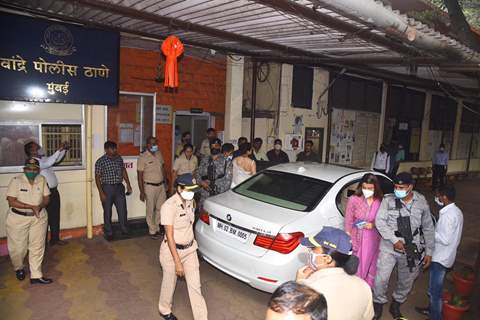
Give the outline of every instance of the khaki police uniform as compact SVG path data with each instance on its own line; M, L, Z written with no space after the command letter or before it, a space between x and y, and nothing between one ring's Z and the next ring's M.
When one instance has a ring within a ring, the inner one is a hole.
M197 168L198 166L198 160L196 156L192 155L190 159L186 158L185 154L181 154L174 162L173 169L176 173L178 175L182 175L190 172L192 175Z
M29 266L32 279L43 278L41 267L44 255L48 219L46 211L43 207L37 219L31 210L25 209L10 208L6 220L6 226L8 250L14 269L19 270L24 268L24 259L28 250L29 256ZM6 196L16 198L17 200L26 204L37 206L41 205L44 196L49 196L50 192L46 180L43 176L37 175L32 186L26 176L23 174L15 177L11 180L8 186Z
M150 235L153 235L159 232L160 216L160 210L162 205L166 199L166 191L164 182L163 169L164 160L159 150L153 154L149 151L146 151L140 155L137 164L137 170L143 172L144 182L144 187L146 202L146 219L148 226Z
M174 239L177 246L177 250L184 268L185 274L192 311L195 320L200 320L207 319L207 309L206 304L201 292L201 287L199 267L199 262L197 254L197 244L194 238L193 226L195 206L193 201L187 201L184 205L182 197L177 193L165 202L161 210L161 219L162 225L172 225L174 229ZM163 276L159 304L159 310L161 314L170 314L171 312L174 291L176 286L177 276L175 270L175 262L168 246L166 238L161 244L159 258L163 271ZM185 247L181 250L179 247Z

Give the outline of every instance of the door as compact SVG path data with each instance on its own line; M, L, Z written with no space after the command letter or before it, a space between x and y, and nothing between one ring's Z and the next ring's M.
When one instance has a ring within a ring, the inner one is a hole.
M322 162L323 156L323 149L324 133L324 129L322 128L316 128L308 127L306 128L305 129L305 141L310 140L313 142L313 152L318 155L317 156L317 160L318 162Z
M206 137L206 131L211 125L211 118L209 114L198 114L184 113L178 112L175 114L174 137L172 152L174 154L177 145L180 141L182 134L186 132L190 132L193 146L198 150L200 147L202 142Z

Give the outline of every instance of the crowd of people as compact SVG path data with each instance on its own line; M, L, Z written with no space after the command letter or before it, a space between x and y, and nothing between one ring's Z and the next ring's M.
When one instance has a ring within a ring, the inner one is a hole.
M398 273L389 310L394 319L404 319L400 306L406 301L420 270L430 268L429 307L418 307L417 311L435 320L441 320L441 293L446 272L453 266L463 227L462 211L455 205L455 187L443 183L437 191L435 201L441 208L436 226L425 196L414 190L414 180L410 173L403 172L394 175L394 193L383 195L377 176L369 173L363 176L354 194L348 198L343 230L325 226L316 235L300 239L308 258L305 266L299 269L295 280L282 285L272 294L265 319L333 319L366 320L381 319L383 306L389 302L388 289L392 272L396 267ZM288 156L282 149L282 140L275 140L273 149L264 154L262 150L262 139L256 138L251 145L245 137L239 138L237 150L231 143L222 144L214 129L208 129L207 136L197 151L191 143L191 135L186 131L175 151L176 157L173 165L172 184L168 182L163 158L156 137L147 137L146 150L140 155L137 163L139 194L140 200L146 202L146 219L151 239L161 239L159 258L163 273L159 303L160 315L167 320L177 319L171 311L177 277L185 277L194 319L208 319L207 305L201 291L199 264L193 229L195 214L208 197L225 192L256 173L261 168L274 164L289 162ZM60 196L57 190L58 182L52 167L61 160L70 148L65 142L53 155L47 157L38 143L30 142L24 147L27 158L24 167L24 173L13 178L7 188L7 199L10 207L6 223L9 253L18 280L24 280L26 276L24 260L28 250L31 284L50 284L52 280L44 276L41 269L47 236L47 224L51 231L50 245L65 245L59 236ZM121 233L125 236L129 235L127 216L126 196L133 192L122 158L118 153L116 143L108 140L104 145L105 154L95 162L95 179L104 213L104 238L109 241L114 238L112 226L112 206L116 206ZM390 164L390 156L382 145L372 161L372 169L388 174L398 169L396 162ZM306 141L304 151L298 154L298 161L309 161L315 158L312 141ZM446 166L442 148L434 159L438 166Z

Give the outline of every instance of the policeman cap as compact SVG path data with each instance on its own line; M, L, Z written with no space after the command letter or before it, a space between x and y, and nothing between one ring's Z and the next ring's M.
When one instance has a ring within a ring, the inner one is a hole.
M180 186L189 191L191 191L195 192L200 190L200 188L196 183L196 181L191 173L186 173L188 174L179 175L176 179L176 183Z
M24 167L33 168L40 168L39 161L37 159L33 158L27 158L25 162Z
M413 177L410 173L406 172L400 172L394 179L394 183L400 185L407 185L414 184L414 180Z
M216 138L210 141L210 146L214 145L215 144L219 144L220 146L222 145L222 141L218 138Z
M322 247L330 249L346 255L352 255L352 244L351 237L341 229L336 228L328 226L325 226L317 235L301 239L301 244L304 246L309 248Z

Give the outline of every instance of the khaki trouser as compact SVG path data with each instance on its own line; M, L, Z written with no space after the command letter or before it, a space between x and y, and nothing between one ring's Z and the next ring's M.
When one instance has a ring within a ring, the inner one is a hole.
M204 320L208 319L207 307L201 292L201 287L199 267L196 245L185 250L177 250L183 265L192 311L195 320ZM172 302L177 280L177 277L175 271L175 264L167 243L163 242L160 251L160 261L163 271L163 275L159 303L159 310L161 314L166 315L172 313Z
M166 200L166 191L164 185L156 186L145 184L144 188L146 200L146 221L148 225L150 235L154 235L155 233L159 232L160 218L160 211L161 207Z
M15 271L24 268L24 260L28 250L29 256L29 262L31 278L42 278L42 274L41 267L44 255L46 234L47 230L48 220L45 210L43 210L40 215L40 219L34 216L24 216L11 212L8 213L6 223L6 227L8 250Z

